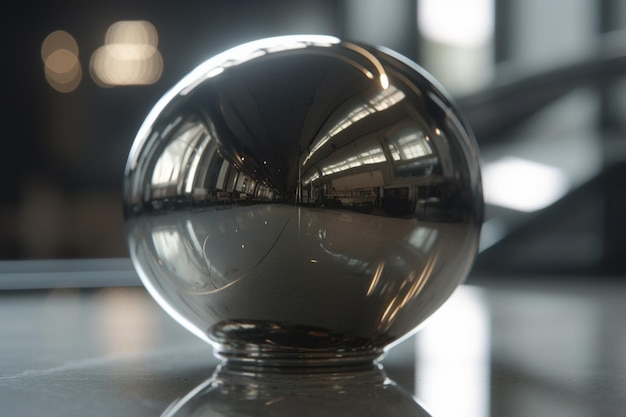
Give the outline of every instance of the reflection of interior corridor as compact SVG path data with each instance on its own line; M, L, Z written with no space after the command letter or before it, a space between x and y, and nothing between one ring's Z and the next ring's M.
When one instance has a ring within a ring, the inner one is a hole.
M237 207L226 210L211 209L197 212L171 212L166 215L146 216L135 220L129 232L134 250L158 278L159 291L167 298L179 299L191 309L211 310L214 317L228 317L237 320L253 317L270 321L296 315L293 322L342 331L353 329L359 337L386 330L395 323L401 325L404 317L408 317L406 326L410 327L416 315L428 315L441 302L434 297L436 285L439 298L457 283L445 278L430 280L434 276L445 276L459 268L469 268L468 246L475 245L476 237L467 225L450 223L429 223L416 220L369 215L347 211L315 209L274 204ZM358 322L371 323L378 321L379 329L358 328ZM334 308L323 309L319 305L328 305ZM400 305L406 308L399 315Z

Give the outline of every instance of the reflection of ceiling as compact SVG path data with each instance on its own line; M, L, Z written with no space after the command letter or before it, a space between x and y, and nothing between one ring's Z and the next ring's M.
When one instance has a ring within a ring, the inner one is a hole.
M258 60L255 66L241 66L230 69L231 73L221 75L214 85L225 127L228 131L229 149L224 150L225 158L236 162L246 158L241 168L246 174L260 179L286 194L295 187L295 183L282 183L300 178L298 163L304 160L307 165L315 164L317 170L325 174L336 173L359 166L387 161L389 157L380 142L366 149L352 150L340 158L335 154L338 149L401 120L407 116L403 108L398 107L399 111L386 112L407 97L404 92L392 84L381 87L380 83L367 76L358 68L332 55L312 55L301 55L298 60L290 59L289 55ZM331 154L333 162L325 160Z
M322 174L327 175L344 171L352 168L356 168L365 165L378 163L387 161L381 147L375 147L360 152L337 163L328 165L322 168Z
M371 81L349 65L331 57L311 56L304 56L297 60L290 59L282 61L278 58L258 62L255 66L241 66L230 70L237 73L232 77L225 77L215 84L220 98L222 112L228 127L236 136L236 145L240 154L249 157L256 157L259 161L247 161L246 165L251 164L264 165L274 169L289 170L296 169L299 153L308 146L338 103L342 103L367 88ZM350 79L351 83L341 82L346 79ZM288 162L292 166L284 166Z
M306 185L323 177L327 177L333 180L341 176L353 176L360 172L369 172L372 168L366 166L374 164L385 164L389 168L386 175L389 181L398 176L404 177L419 175L430 175L439 163L438 155L430 137L425 134L425 128L412 121L407 121L402 127L388 132L384 129L379 132L362 136L348 145L334 151L326 158L309 166L303 177L303 184Z
M385 110L401 101L405 96L404 92L391 85L384 89L368 100L362 96L356 101L356 105L352 109L345 110L346 114L342 114L338 112L339 119L336 124L327 130L326 132L322 131L323 134L318 136L310 148L308 154L303 163L303 165L319 150L326 145L328 141L353 125L353 124L374 114ZM369 133L379 129L375 128L371 130L367 129ZM364 121L367 122L373 120L369 118Z
M377 172L377 181L367 181L368 186L392 186L399 181L405 184L430 183L432 175L448 177L453 174L454 162L442 160L450 153L445 123L431 118L448 117L424 106L424 90L393 65L384 68L379 60L369 51L347 47L344 51L299 49L298 54L288 51L254 57L254 65L241 64L228 66L228 70L209 71L197 88L185 89L164 116L156 137L151 139L155 164L147 168L150 185L157 190L151 197L164 199L173 196L204 196L213 191L232 192L254 197L260 194L274 195L281 199L300 198L300 187L315 181L313 185L342 183L352 187L347 180L368 172ZM176 112L183 115L171 121Z
M428 164L432 165L434 150L423 126L408 118L403 108L395 106L405 98L405 93L391 84L385 89L372 85L342 103L328 115L323 127L310 142L308 154L296 141L284 139L280 147L270 139L274 124L268 124L261 113L264 107L257 104L260 100L244 85L227 78L219 86L220 90L230 90L230 94L223 93L221 108L228 128L225 136L216 131L211 118L208 125L193 117L181 120L164 135L168 139L161 142L163 149L152 171L151 180L152 187L160 187L159 196L191 194L199 190L211 189L226 190L234 189L245 193L280 188L280 170L296 169L284 165L286 160L296 166L298 159L313 169L303 173L303 185L322 176L336 179L347 175L351 178L375 164L387 163L392 172L403 169L422 172L427 166L408 167L406 163L430 157ZM213 160L219 142L228 143L226 138L235 138L235 146L224 147L218 155L219 161ZM380 123L379 113L396 122L390 131L389 125ZM307 134L305 130L295 131L303 139ZM303 110L304 119L312 119L312 115ZM266 94L268 103L277 96ZM280 99L284 100L291 95L283 92ZM318 95L324 88L317 86ZM260 190L255 189L257 183L262 185ZM280 108L271 113L277 115Z

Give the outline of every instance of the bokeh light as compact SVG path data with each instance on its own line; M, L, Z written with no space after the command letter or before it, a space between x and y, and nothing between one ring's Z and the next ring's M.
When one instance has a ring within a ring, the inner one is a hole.
M150 45L154 47L158 46L158 35L156 29L150 22L144 21L120 21L111 25L107 31L105 38L105 44L109 45L114 44L120 44L127 43L137 45Z
M538 162L512 156L509 156L484 164L482 172L483 180L484 198L486 203L524 212L537 211L550 205L566 194L570 186L567 176L561 169Z
M82 69L78 57L78 45L75 39L68 32L57 30L48 35L42 43L41 52L41 56L44 63L44 71L46 79L51 86L57 91L65 93L73 91L77 88L81 81L82 77Z
M107 31L105 38L105 44L96 50L91 57L90 68L92 78L99 86L106 87L128 85L147 85L155 83L162 75L163 63L161 55L157 48L158 42L158 35L156 29L149 21L120 21L111 25Z
M42 44L41 52L42 60L45 62L50 55L59 50L64 49L78 56L78 46L76 40L68 33L58 29L47 36Z

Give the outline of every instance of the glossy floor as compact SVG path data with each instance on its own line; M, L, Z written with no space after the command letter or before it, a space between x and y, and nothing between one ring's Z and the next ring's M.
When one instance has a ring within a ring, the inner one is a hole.
M402 409L410 416L424 410L434 417L461 416L470 417L505 416L622 416L626 406L626 326L621 322L626 313L626 287L619 285L533 281L525 282L463 286L417 335L394 347L382 362L385 371L410 407ZM197 387L207 384L218 364L207 345L184 330L163 313L142 288L127 287L90 290L10 291L0 293L0 402L3 416L47 415L52 416L150 416L191 414L170 414ZM361 389L360 405L373 411L388 395ZM246 401L256 401L276 392L246 390ZM328 406L330 410L338 410L342 396L338 394ZM332 395L337 384L325 386L319 377L315 380ZM266 399L254 406L265 408L277 403ZM227 408L220 415L246 415ZM344 415L350 415L351 408L344 408Z

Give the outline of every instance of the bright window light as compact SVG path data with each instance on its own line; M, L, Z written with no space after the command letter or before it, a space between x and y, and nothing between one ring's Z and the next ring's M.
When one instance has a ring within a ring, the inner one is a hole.
M181 173L180 168L187 165L198 142L203 136L204 130L202 124L191 124L182 128L180 134L166 146L162 154L156 162L152 177L152 185L178 185Z
M569 187L568 181L564 173L557 168L536 162L514 157L506 157L493 162L484 164L482 172L483 178L483 188L484 198L486 203L525 212L536 211L548 206L556 201L566 193Z
M418 5L418 27L423 36L433 41L455 46L466 47L478 46L484 44L491 39L494 31L494 0L419 0Z

